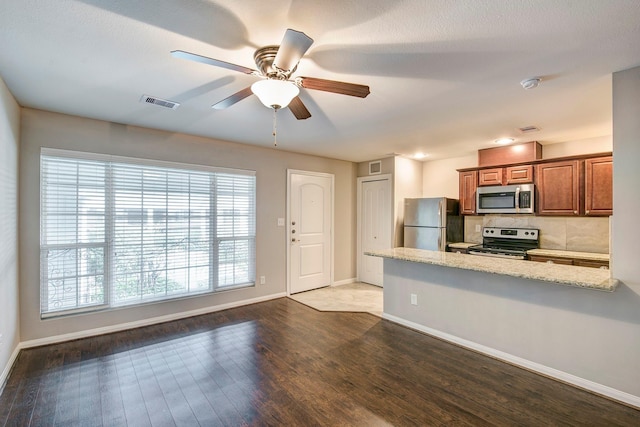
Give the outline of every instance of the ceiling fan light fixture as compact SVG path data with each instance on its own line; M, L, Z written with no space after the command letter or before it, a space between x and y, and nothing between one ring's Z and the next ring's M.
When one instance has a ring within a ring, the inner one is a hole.
M299 93L299 88L290 82L283 80L268 79L264 80L261 80L251 85L251 90L267 108L271 108L278 109L287 107L294 97L295 98Z

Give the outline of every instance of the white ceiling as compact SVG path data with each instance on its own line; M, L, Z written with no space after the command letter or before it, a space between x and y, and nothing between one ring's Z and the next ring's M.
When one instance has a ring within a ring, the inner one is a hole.
M208 0L2 0L0 15L0 74L21 106L268 147L272 146L272 114L254 95L224 110L213 110L210 105L254 83L255 77L170 56L171 49L187 51L256 69L252 52L263 45L279 44L287 27L302 31L315 40L294 74L370 85L371 94L365 99L303 89L300 95L313 117L298 122L287 109L278 113L278 149L356 161L370 160L394 153L407 155L422 150L432 159L460 156L491 146L497 137L510 136L519 141L539 140L544 144L611 135L611 73L640 65L640 0L326 0L322 1ZM138 102L143 93L182 103L176 111ZM537 89L524 91L518 82L537 75L544 79ZM535 124L542 131L524 136L516 128Z

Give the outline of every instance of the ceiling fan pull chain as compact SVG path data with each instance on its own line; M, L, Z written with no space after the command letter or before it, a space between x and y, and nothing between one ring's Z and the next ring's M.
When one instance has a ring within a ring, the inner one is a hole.
M277 147L277 108L273 108L274 113L273 120L273 134L272 132L274 139L274 147Z

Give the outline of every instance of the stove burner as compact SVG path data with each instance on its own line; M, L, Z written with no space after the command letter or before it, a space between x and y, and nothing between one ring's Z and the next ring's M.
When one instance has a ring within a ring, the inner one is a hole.
M514 259L525 259L527 251L538 247L538 242L539 230L535 229L526 229L487 227L483 227L483 244L472 246L468 248L468 253L474 255L489 256Z

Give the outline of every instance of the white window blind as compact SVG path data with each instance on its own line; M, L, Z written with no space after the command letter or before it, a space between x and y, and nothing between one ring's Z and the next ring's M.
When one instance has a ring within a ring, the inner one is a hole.
M184 165L43 149L41 156L41 311L43 315L72 311L100 309L179 297L254 284L255 279L255 177L253 172L197 167L190 169Z

